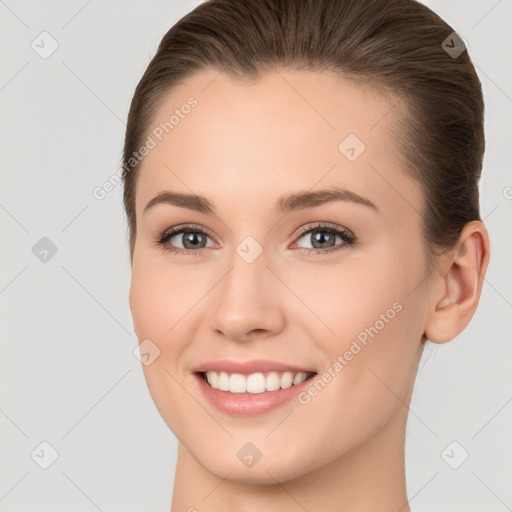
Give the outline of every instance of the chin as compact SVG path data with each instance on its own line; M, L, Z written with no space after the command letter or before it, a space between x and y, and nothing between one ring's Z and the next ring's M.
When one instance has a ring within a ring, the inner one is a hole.
M283 453L276 447L261 450L261 459L254 451L255 459L244 461L244 454L237 455L247 443L230 440L234 448L214 446L209 454L203 452L199 454L191 452L196 459L206 470L222 479L226 479L232 482L252 484L272 484L284 482L300 477L318 467L322 466L322 461L315 461L309 458L308 454L300 452L297 448L302 443L286 443L286 448L293 448L293 453ZM245 452L250 453L250 447Z

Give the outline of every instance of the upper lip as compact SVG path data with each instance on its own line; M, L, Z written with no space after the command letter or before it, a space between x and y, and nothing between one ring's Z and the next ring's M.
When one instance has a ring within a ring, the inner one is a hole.
M249 374L253 373L274 371L279 372L284 372L288 371L296 373L301 372L310 373L315 371L303 368L298 366L280 363L275 361L260 359L254 359L246 361L224 360L217 360L205 362L192 369L193 372L222 371L229 373Z

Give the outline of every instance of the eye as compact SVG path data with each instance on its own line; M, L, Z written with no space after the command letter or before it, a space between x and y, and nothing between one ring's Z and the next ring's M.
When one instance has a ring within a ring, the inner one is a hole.
M155 244L166 251L187 256L198 256L202 254L207 247L207 239L212 238L207 230L199 225L180 225L172 228L164 232L155 240ZM356 237L348 229L326 223L319 223L314 226L306 226L300 230L298 240L302 238L307 239L306 235L309 235L309 239L313 246L312 248L298 246L302 249L308 254L313 253L328 253L340 250L355 243ZM340 239L343 243L336 245L336 238ZM182 247L176 247L176 243L181 243Z
M191 255L195 256L200 255L205 251L201 250L207 247L205 244L209 235L207 231L202 227L198 225L184 225L180 226L177 226L166 231L155 241L156 245L163 248L165 250L174 253L186 255ZM184 247L174 247L177 242L182 243ZM172 242L174 238L176 241Z
M348 229L325 223L320 223L315 226L311 227L306 226L305 228L301 229L299 239L304 238L312 244L314 248L305 248L307 253L328 253L340 250L354 244L356 239L355 235L350 231ZM336 245L336 244L336 238L341 239L343 243Z

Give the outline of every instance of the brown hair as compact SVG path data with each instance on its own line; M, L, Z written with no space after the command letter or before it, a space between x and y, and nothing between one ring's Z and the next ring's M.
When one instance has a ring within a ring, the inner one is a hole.
M201 4L178 21L165 35L135 90L128 117L123 157L124 203L129 225L130 255L132 263L136 234L135 189L140 163L130 166L132 156L142 144L157 110L170 90L193 73L213 67L239 79L253 80L276 67L316 71L330 71L361 84L370 84L377 91L399 100L405 107L400 118L400 129L394 132L408 174L419 182L425 198L422 226L428 269L433 270L434 257L454 247L465 224L473 220L480 220L478 183L480 178L485 144L483 123L484 107L481 85L467 50L457 56L449 54L443 43L453 46L453 29L429 8L414 0L209 0Z

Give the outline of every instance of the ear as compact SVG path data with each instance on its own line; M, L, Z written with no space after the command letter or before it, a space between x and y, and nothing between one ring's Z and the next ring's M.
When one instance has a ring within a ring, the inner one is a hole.
M456 246L444 259L437 269L440 276L432 288L430 306L425 331L426 338L435 343L445 343L451 340L464 330L470 321L478 305L482 287L490 256L490 246L488 232L482 221L471 221L464 226Z

